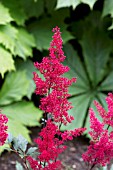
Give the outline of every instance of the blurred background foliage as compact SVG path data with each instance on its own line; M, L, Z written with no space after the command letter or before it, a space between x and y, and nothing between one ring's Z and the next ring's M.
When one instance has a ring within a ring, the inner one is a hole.
M105 98L108 92L113 90L113 0L18 0L20 1L12 0L0 0L0 107L3 113L7 115L9 119L9 130L16 136L21 133L30 143L29 131L27 127L40 125L39 121L43 113L38 109L39 103L39 97L34 94L35 86L32 79L32 72L36 71L33 65L33 61L41 61L42 57L48 55L48 50L50 42L52 39L52 28L58 25L61 29L64 46L64 52L67 57L64 63L70 67L70 72L65 75L69 77L77 77L77 83L72 85L69 90L72 96L68 99L72 102L74 108L68 112L73 115L75 119L72 124L71 124L66 127L62 127L62 130L66 129L71 129L84 126L89 128L89 122L88 111L89 107L93 107L93 100L96 99L107 109Z

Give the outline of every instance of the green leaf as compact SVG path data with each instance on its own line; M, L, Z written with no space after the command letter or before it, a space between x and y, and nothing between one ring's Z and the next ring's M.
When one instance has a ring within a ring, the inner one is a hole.
M9 144L13 141L13 137L12 133L9 132L8 134L7 143Z
M104 17L108 15L110 15L113 19L113 1L111 0L105 0L104 3L102 15L102 17ZM112 25L108 28L110 29L108 30L113 29L113 22Z
M103 15L103 17L109 14L110 14L112 18L113 16L113 1L111 0L105 0L104 2L103 11L102 17Z
M11 54L2 47L0 45L0 72L2 76L3 77L4 77L4 73L8 71L15 70L14 61Z
M34 37L28 32L24 29L23 28L19 28L21 29L18 29L17 38L15 45L15 49L14 54L19 56L23 58L24 59L26 59L26 57L32 56L32 47L35 47Z
M16 101L20 101L22 98L22 97L27 95L27 92L29 87L29 83L27 77L26 79L26 75L25 71L20 71L16 72L13 72L8 74L6 78L4 83L0 92L0 105L6 105Z
M38 154L37 149L39 148L35 147L30 147L27 152L26 155L29 155L33 157L34 159Z
M21 123L17 121L19 120L14 118L8 117L9 121L8 119L8 132L12 133L14 137L15 135L15 137L18 136L20 134L26 138L28 142L32 143L31 142L30 135L29 137L30 131ZM9 110L10 114L12 112L10 111L12 106L10 106ZM4 108L4 112L5 114L5 109L8 109L4 107L3 110Z
M26 14L25 13L24 8L21 4L21 1L19 0L20 1L10 0L11 1L7 0L2 0L2 2L4 5L4 6L8 8L11 16L15 22L19 25L24 25L25 21L27 18Z
M44 13L44 0L35 0L37 1L31 0L23 0L25 1L21 0L20 0L26 14L27 18L34 17L38 17L42 14Z
M72 6L74 8L72 9L76 8L76 6L80 4L80 1L78 0L64 0L66 1L62 0L57 0L57 4L56 9L63 8L64 7L68 7Z
M105 91L103 90L108 91L113 91L113 71L111 71L104 81L102 83L100 87L100 90Z
M12 120L14 119L23 124L23 125L30 126L35 126L40 125L38 121L39 121L42 115L42 111L41 111L37 108L34 106L32 102L27 102L23 101L21 102L20 102L10 105L3 107L3 109L2 109L4 114L5 114L9 117L7 118L11 118ZM13 132L15 130L14 128Z
M0 43L4 45L6 49L10 50L11 53L14 54L15 42L16 37L17 33L17 29L9 24L5 25L0 25Z
M30 147L27 152L27 153L25 154L30 155L36 151L37 149L37 147Z
M98 168L98 170L107 170L108 169L107 166L102 167Z
M23 166L17 161L16 162L16 170L24 170Z
M59 8L68 7L72 6L74 10L77 6L78 5L81 3L84 3L89 5L92 10L94 3L98 0L64 0L66 1L62 0L57 0L57 4L56 8L59 9Z
M35 84L33 80L33 72L36 72L37 71L35 67L34 66L33 62L32 61L28 59L29 60L25 61L18 59L18 61L17 59L15 64L18 71L19 70L25 71L26 75L27 80L28 78L29 86L27 92L27 94L26 94L29 99L31 99L32 94L35 90Z
M9 119L8 124L8 132L12 133L12 135L16 137L17 136L20 134L25 138L26 138L28 142L31 142L29 135L30 132L29 131L25 126L32 126L30 127L40 125L39 122L40 119L42 115L42 111L41 111L37 108L34 106L32 102L28 102L22 101L24 102L20 102L10 105L0 108L2 109L2 113L6 115L8 118Z
M103 108L107 108L105 100L105 96L106 96L103 91L102 87L105 87L104 91L112 89L110 88L113 86L111 85L113 77L113 74L109 75L106 74L106 78L102 79L103 75L103 73L100 77L101 79L101 83L97 85L96 83L95 85L95 79L91 82L89 78L89 76L87 76L87 66L88 68L87 62L85 65L83 60L84 56L81 59L77 54L77 53L70 44L66 44L64 47L64 51L66 56L66 61L65 59L64 64L70 67L70 71L64 75L68 77L68 78L77 77L77 83L73 84L69 89L69 93L71 93L72 97L69 98L69 101L72 102L72 106L74 106L75 107L68 111L70 115L74 116L75 119L72 123L62 127L62 130L66 129L71 130L69 129L73 129L76 127L81 127L84 125L88 128L87 133L89 130L89 120L88 111L90 107L92 107L93 100L95 99L99 101L105 107ZM103 65L99 71L101 72L101 69L103 72L107 72L105 71L103 67ZM90 65L90 67L94 67L93 64L95 63L91 62ZM97 117L99 117L98 113L96 110ZM98 63L98 58L101 56L97 56L97 61ZM95 72L94 77L96 73L98 75L100 74L96 72ZM92 88L92 84L93 82L94 86ZM89 43L88 43L89 45L91 44ZM105 85L105 86L102 85L106 84ZM107 54L102 54L105 55Z
M65 43L69 40L73 38L73 36L65 29L67 29L67 25L64 23L64 19L69 16L69 11L68 9L65 9L56 11L53 12L51 17L45 17L29 25L29 27L28 27L31 33L33 33L34 37L35 37L36 45L37 49L41 50L44 49L48 49L50 45L50 43L52 39L53 38L51 38L53 34L52 31L53 27L55 27L57 25L61 28L62 36L64 43Z
M107 104L105 98L106 100L106 94L105 94L101 92L97 94L97 99L100 104L102 104L102 105L106 111L107 110L108 110Z
M71 102L73 107L70 111L69 109L69 115L72 115L74 117L74 121L73 119L72 123L69 124L64 127L63 125L62 130L67 129L67 130L71 130L76 128L84 126L83 125L84 119L86 115L85 112L86 114L89 107L90 103L92 99L92 96L94 95L90 94L86 93L88 94L83 94L76 97L73 97L69 99L69 102Z
M69 89L69 93L70 91L71 95L75 95L77 94L86 92L87 89L88 91L89 82L85 69L80 58L77 53L70 44L66 44L64 47L64 51L66 56L67 56L64 62L64 64L69 66L70 67L70 71L64 75L68 77L68 78L77 77L77 82L73 84L72 85Z
M113 163L110 168L110 170L113 170Z
M85 60L86 68L88 72L88 73L93 85L96 84L97 84L103 79L105 72L105 67L109 59L109 55L111 51L111 42L107 35L98 29L92 28L84 33L82 40L80 42L82 46L83 50L84 60Z
M18 135L17 137L13 139L13 145L14 149L19 151L20 150L24 152L26 151L28 142L22 135Z
M0 5L0 24L4 24L3 25L12 21L13 20L11 16L10 17L9 9L5 7L1 2Z
M50 13L54 10L56 6L57 0L51 0L53 1L49 0L47 0L45 1L45 5L46 7L48 12Z
M81 2L89 5L92 10L95 3L97 0L81 0L79 1L83 1Z

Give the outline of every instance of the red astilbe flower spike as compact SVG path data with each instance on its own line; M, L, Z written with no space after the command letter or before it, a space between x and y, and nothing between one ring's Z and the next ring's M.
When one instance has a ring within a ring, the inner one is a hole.
M62 41L60 29L57 27L53 29L53 33L54 32L52 43L51 41L49 51L49 56L43 58L41 63L36 62L35 65L35 66L40 72L43 75L44 79L43 81L35 72L33 80L34 79L36 86L36 90L35 92L36 94L45 95L45 97L42 97L40 107L45 113L49 113L54 117L54 121L57 122L61 123L65 125L69 122L70 124L73 119L75 119L73 117L68 115L68 110L72 108L71 104L67 99L70 95L68 94L68 90L69 86L71 86L73 82L76 82L76 78L72 78L71 80L65 77L63 77L63 74L69 71L69 67L67 66L62 66L64 65L60 62L64 61L65 58L64 53L62 49Z
M108 163L110 162L110 161L113 157L113 131L110 132L110 134L107 128L106 130L104 125L107 124L112 126L112 122L113 112L112 107L113 109L113 94L109 93L106 99L106 101L108 105L108 112L104 110L104 109L99 103L95 101L94 103L97 109L100 114L100 115L103 119L103 123L102 123L97 119L93 110L94 109L90 109L90 126L91 130L89 133L92 139L91 140L90 145L88 148L88 149L82 156L85 162L89 163L93 168L95 165L99 165L104 166Z
M93 110L94 109L90 109L89 111L90 117L90 125L91 131L89 133L93 140L97 140L99 137L103 132L104 124L99 121L95 116L95 114Z
M57 26L54 28L53 29L54 34L52 38L53 38L52 42L50 44L50 49L49 47L50 54L49 54L52 59L55 59L57 56L57 59L61 62L65 60L65 58L64 53L62 49L63 47L62 48L63 41L61 37L61 35L60 28L58 28Z
M5 115L1 114L1 111L0 114L0 146L4 145L5 142L8 136L7 131L6 133L8 126L6 126L7 121L8 123L8 119Z
M108 112L106 111L105 110L101 105L102 104L100 104L96 101L94 101L94 103L99 113L103 120L104 124L106 124L112 127L113 127L113 94L111 93L110 92L106 98L106 102L108 107Z
M65 147L63 146L62 145L62 140L59 140L56 136L59 132L58 128L54 123L49 120L48 120L45 128L42 129L40 133L40 137L35 140L35 141L38 145L38 148L40 153L39 158L41 162L48 162L50 165L50 160L51 160L55 161L59 154L63 151L64 151Z
M50 44L49 52L49 56L43 58L41 63L37 62L34 63L35 67L39 70L43 77L41 79L37 73L34 73L34 78L33 78L36 85L36 89L35 92L37 95L41 95L40 105L40 109L44 111L44 117L48 119L45 122L44 126L45 127L41 130L40 135L35 141L37 143L39 151L38 160L40 164L44 170L57 170L61 168L61 162L57 160L58 155L66 149L66 146L63 145L66 140L70 140L74 139L72 138L81 135L85 129L86 128L81 128L70 131L67 131L63 133L59 131L62 124L67 125L67 123L71 123L74 118L73 116L68 115L68 110L72 109L71 103L67 100L70 95L69 93L68 95L68 89L72 84L76 82L76 78L68 79L62 75L70 70L69 66L64 66L62 63L65 59L64 53L62 49L62 45L63 41L61 37L61 35L60 28L56 27L53 30L54 33L52 42Z

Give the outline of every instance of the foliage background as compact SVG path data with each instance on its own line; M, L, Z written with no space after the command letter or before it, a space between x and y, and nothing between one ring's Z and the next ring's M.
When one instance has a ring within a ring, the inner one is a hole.
M16 136L20 133L30 141L28 126L32 126L41 125L38 123L43 113L38 109L39 103L39 97L34 94L35 86L32 79L32 72L36 71L33 65L33 61L41 61L42 57L48 55L48 50L52 35L52 28L57 25L61 28L62 36L64 43L64 52L67 57L64 63L70 67L70 72L65 76L72 77L77 77L77 83L72 86L69 90L72 95L69 99L72 103L74 107L69 113L73 115L75 119L73 123L66 127L62 127L62 130L85 126L89 128L89 122L88 111L89 107L93 106L93 100L96 99L107 109L107 107L104 101L105 97L108 92L113 90L113 0L18 0L20 1L12 0L0 0L0 107L3 113L7 115L9 119L9 130Z

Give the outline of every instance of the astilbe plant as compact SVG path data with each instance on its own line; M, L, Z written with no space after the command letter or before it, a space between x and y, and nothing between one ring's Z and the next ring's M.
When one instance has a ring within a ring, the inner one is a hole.
M94 105L95 105L98 112L101 117L103 122L101 122L97 119L93 110L94 109L90 109L89 111L90 117L90 126L91 130L89 133L91 137L90 146L89 144L88 149L82 156L84 161L88 163L88 166L90 170L94 168L96 166L104 166L108 164L113 157L113 130L109 132L108 130L110 127L110 125L113 129L113 95L112 93L109 93L107 97L106 98L106 102L108 106L108 111L107 111L103 108L101 104L100 104L96 101L94 101Z
M74 118L74 117L68 115L68 110L72 108L71 103L67 100L70 95L69 93L68 95L68 89L71 84L76 82L76 78L69 79L63 76L63 74L69 71L69 67L68 66L64 66L62 63L65 59L64 53L62 49L62 45L63 41L62 41L60 29L56 27L52 29L54 33L52 42L50 44L49 52L49 56L43 58L41 63L35 62L35 66L40 72L43 76L43 79L38 76L37 73L34 73L34 78L33 78L36 85L36 89L35 92L37 95L41 95L40 105L40 109L44 111L44 126L41 131L40 133L40 137L39 137L34 141L37 143L38 147L39 154L38 157L38 162L37 162L30 157L28 157L28 160L33 170L34 169L43 169L48 170L61 169L61 162L57 159L59 154L65 150L66 146L64 146L64 142L67 140L72 140L74 136L75 137L80 135L86 129L84 128L80 128L69 131L61 132L60 129L62 125L67 125L67 123L71 123ZM36 165L34 168L34 160Z

